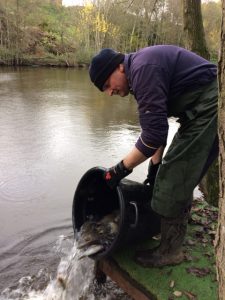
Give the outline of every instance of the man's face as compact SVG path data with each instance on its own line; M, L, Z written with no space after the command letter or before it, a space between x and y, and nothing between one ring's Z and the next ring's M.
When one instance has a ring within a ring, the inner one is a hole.
M129 93L129 86L127 78L125 74L124 65L122 64L120 64L110 76L103 86L103 91L109 95L109 96L118 95L122 97L127 96Z

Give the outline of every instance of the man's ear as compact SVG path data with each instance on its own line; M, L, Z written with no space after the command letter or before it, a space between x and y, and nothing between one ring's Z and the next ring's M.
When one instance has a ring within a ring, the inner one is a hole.
M121 73L125 73L125 68L124 64L119 64L119 70Z

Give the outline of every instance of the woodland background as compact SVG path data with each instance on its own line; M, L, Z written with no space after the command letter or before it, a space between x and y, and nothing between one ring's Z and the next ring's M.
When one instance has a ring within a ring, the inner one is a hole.
M72 6L68 7L62 6L62 0L0 0L0 64L19 65L39 64L50 65L75 66L81 64L88 64L93 54L104 47L110 47L122 52L128 53L149 45L164 44L173 44L184 47L182 0L95 0L82 6ZM208 1L201 4L206 42L212 61L217 61L218 51L220 42L221 10L221 2Z

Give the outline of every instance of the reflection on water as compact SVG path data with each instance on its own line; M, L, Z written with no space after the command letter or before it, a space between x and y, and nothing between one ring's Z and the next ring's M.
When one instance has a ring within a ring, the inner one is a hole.
M22 68L18 69L2 68L0 72L0 87L1 91L0 112L0 133L1 137L0 152L0 218L1 222L0 231L0 291L9 286L17 283L21 277L37 275L40 269L47 268L49 273L54 274L60 259L52 249L58 237L63 234L68 235L72 234L71 210L74 191L79 180L88 169L94 166L101 166L108 167L117 163L133 146L139 134L137 108L134 99L115 97L111 98L104 95L91 85L86 70L34 68ZM144 180L147 170L147 162L140 166L131 174L130 178L140 181ZM172 122L172 128L176 128L176 123Z

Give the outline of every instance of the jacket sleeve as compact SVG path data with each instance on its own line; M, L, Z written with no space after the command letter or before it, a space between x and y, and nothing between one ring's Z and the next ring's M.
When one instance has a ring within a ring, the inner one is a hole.
M166 145L168 131L167 108L168 97L169 89L169 80L168 75L161 66L145 64L136 70L133 74L132 86L134 94L138 104L139 118L140 125L142 130L141 134L135 145L137 149L143 153L147 157L151 157L155 152L161 145Z

